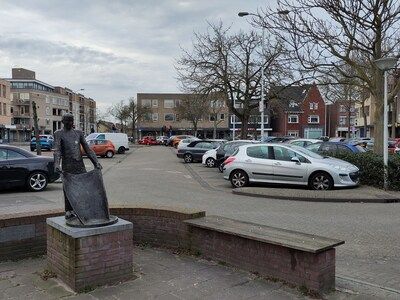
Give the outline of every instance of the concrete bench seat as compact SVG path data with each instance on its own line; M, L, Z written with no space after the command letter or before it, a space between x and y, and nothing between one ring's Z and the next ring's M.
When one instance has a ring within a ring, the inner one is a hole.
M317 292L322 292L333 289L335 285L335 247L344 243L344 241L288 230L216 216L209 216L185 221L191 227L192 235L192 248L197 250L202 254L213 259L220 260L267 277L271 277L306 287Z

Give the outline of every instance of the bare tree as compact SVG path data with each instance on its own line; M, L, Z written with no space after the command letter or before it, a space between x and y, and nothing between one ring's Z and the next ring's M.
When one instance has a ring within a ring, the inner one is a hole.
M138 106L137 101L134 97L131 97L128 101L128 105L125 105L125 110L124 114L127 115L131 123L131 128L132 132L131 134L134 139L137 135L136 134L136 127L138 120L143 119L147 114L151 113L151 108L146 106Z
M111 115L120 121L121 127L121 132L124 132L124 126L129 118L128 111L126 108L126 105L125 105L123 100L121 100L121 101L112 105L108 110L109 114Z
M397 0L299 0L280 0L278 6L278 11L283 10L290 12L285 16L273 14L275 9L267 8L259 12L259 18L254 19L255 24L263 26L286 44L291 53L298 61L302 72L313 74L317 79L321 77L330 77L333 68L347 78L357 78L370 93L375 107L375 129L375 153L382 153L383 127L383 72L376 65L374 60L398 54L400 38L400 8ZM400 90L400 82L398 82L389 95L389 102L392 102L394 97ZM343 63L351 67L351 73L346 73L346 68L342 68Z
M38 119L37 108L36 102L33 101L32 104L33 115L34 127L34 131L36 142L36 149L37 155L41 155L41 150L40 135L40 131L38 123Z
M187 120L187 121L191 122L193 126L194 136L197 136L198 126L199 121L200 121L206 117L208 117L210 108L210 103L206 95L197 94L188 95L185 99L180 100L179 104L176 109L176 111L181 119Z
M254 30L247 33L240 32L235 34L229 34L230 28L225 28L222 23L216 25L210 24L207 32L203 34L194 33L193 47L191 51L185 50L177 63L178 78L183 86L207 95L212 92L219 92L223 94L225 102L231 112L239 118L242 124L241 135L243 139L247 136L249 119L252 111L259 105L261 90L261 68L265 69L265 78L269 84L280 82L285 78L291 78L291 72L288 61L284 59L286 55L286 50L283 44L268 35L265 40L265 47L261 50L261 37ZM234 101L237 106L233 105Z

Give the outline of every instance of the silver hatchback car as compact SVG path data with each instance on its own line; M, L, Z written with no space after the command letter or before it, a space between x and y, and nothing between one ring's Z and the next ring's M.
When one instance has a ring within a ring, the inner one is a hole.
M230 180L233 187L244 187L250 182L276 183L285 184L305 185L315 190L328 190L334 187L342 187L357 186L359 183L359 169L355 166L342 160L329 157L325 157L298 146L287 144L258 144L240 146L233 155L226 160L223 172L225 180Z

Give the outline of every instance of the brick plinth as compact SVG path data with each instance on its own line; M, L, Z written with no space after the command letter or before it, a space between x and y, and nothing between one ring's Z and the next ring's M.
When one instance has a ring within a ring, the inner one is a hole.
M75 291L81 291L86 289L108 284L112 284L130 279L133 273L132 256L133 247L132 234L132 228L80 237L75 237L61 231L60 229L47 224L47 254L48 266L50 270L57 274L58 277Z
M264 276L278 279L301 286L305 286L309 289L319 292L329 291L335 288L335 250L334 248L318 253L311 253L258 241L207 229L192 227L192 249L199 251L204 256L219 261L223 261L238 267Z

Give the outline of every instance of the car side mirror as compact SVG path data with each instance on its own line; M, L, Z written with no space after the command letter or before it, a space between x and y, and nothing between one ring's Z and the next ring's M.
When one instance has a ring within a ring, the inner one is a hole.
M300 164L301 163L299 158L295 156L296 157L292 157L291 160L292 161L297 163L295 164Z

